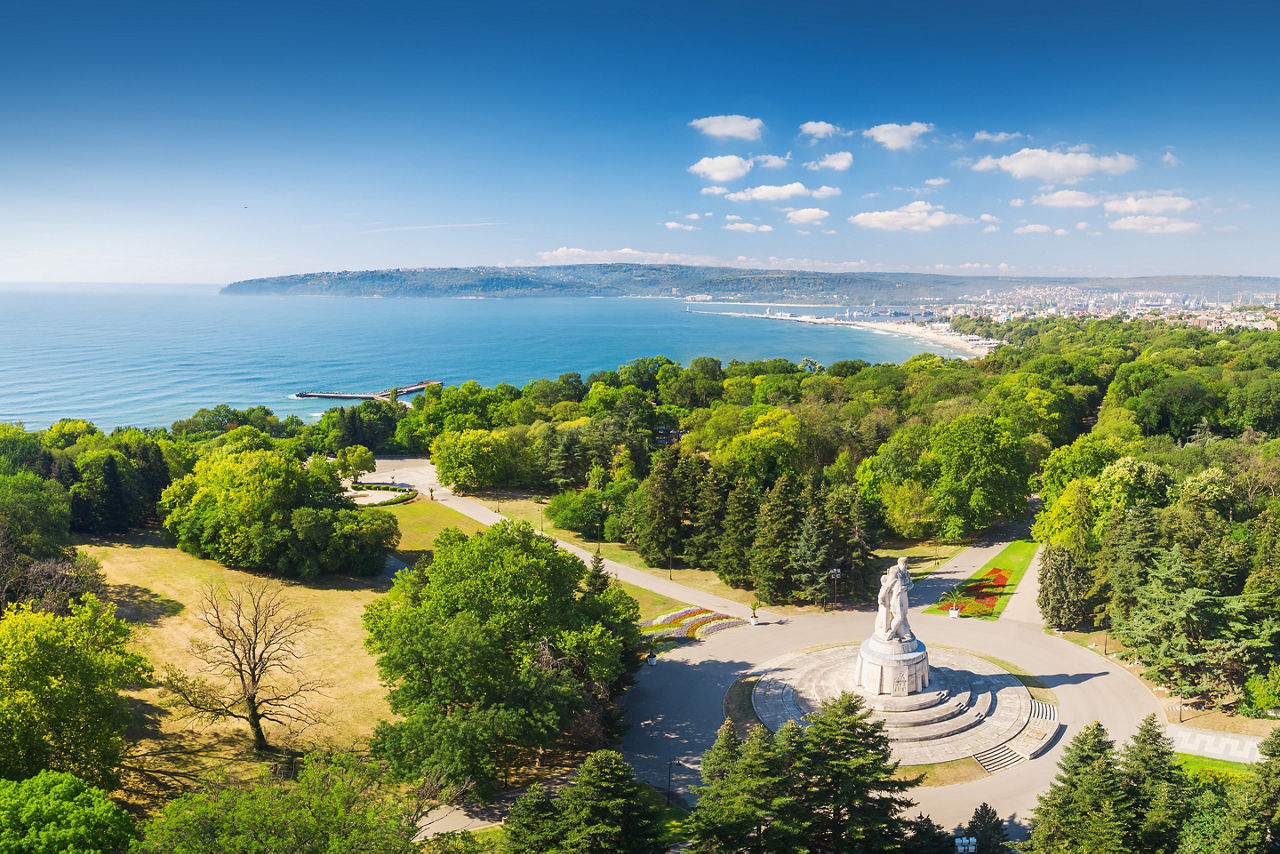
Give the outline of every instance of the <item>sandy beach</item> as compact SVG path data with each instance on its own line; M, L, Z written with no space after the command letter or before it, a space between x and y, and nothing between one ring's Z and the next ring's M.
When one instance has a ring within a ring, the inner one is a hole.
M890 333L906 335L926 340L959 350L974 356L986 356L990 351L990 347L966 341L960 334L949 330L943 331L909 322L867 321L851 321L857 325Z

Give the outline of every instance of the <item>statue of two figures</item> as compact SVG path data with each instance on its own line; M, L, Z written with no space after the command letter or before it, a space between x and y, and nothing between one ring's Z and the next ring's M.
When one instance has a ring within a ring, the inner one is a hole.
M895 565L882 574L880 591L878 597L878 611L875 624L874 637L882 641L902 640L910 641L915 639L908 622L908 592L913 586L907 564L907 558L901 556Z

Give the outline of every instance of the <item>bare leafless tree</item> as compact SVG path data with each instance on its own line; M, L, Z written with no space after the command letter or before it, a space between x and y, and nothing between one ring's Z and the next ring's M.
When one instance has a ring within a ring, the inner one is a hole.
M204 664L203 671L217 678L217 682L185 674L171 666L165 668L163 683L177 706L196 718L210 722L230 718L248 724L257 750L270 750L263 728L264 721L296 730L317 723L319 719L308 704L313 695L321 695L325 682L305 676L299 666L305 655L300 641L317 627L309 611L293 606L279 583L256 580L233 592L213 585L206 587L200 599L200 618L213 637L193 640L189 650Z

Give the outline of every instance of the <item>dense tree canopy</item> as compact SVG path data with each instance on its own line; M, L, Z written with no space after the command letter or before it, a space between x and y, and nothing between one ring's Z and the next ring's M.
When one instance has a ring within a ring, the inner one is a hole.
M28 779L17 781L0 779L0 853L9 854L65 854L69 852L102 852L125 851L136 837L133 819L125 810L111 801L105 792L68 773L45 770Z
M400 572L390 593L367 608L368 648L378 655L379 672L390 686L390 705L405 720L379 726L373 747L405 778L436 778L454 792L488 800L501 770L511 765L521 751L549 747L569 735L588 746L601 746L607 729L607 703L638 659L637 605L615 584L595 593L581 588L587 567L526 524L503 522L470 537L449 529L436 540L434 560Z

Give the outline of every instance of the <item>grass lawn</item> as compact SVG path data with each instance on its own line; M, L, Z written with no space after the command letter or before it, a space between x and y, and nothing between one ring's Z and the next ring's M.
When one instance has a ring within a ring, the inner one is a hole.
M328 578L308 586L284 581L291 603L315 615L319 628L304 640L304 674L322 678L331 685L310 704L325 722L293 739L278 727L267 726L267 738L280 746L303 748L324 745L348 747L366 744L376 721L391 716L372 656L363 647L362 609L388 587L385 579ZM108 586L106 597L117 604L118 614L136 628L134 646L148 657L158 673L168 663L188 673L196 673L201 665L189 652L189 642L209 631L198 619L197 604L203 588L210 583L233 588L258 578L164 545L156 535L143 534L113 541L99 540L78 544L101 561ZM164 707L158 687L131 691L136 717L128 737L138 743L127 764L151 769L154 778L128 779L126 787L146 808L148 795L159 798L170 786L190 784L195 776L217 769L236 779L247 779L268 764L253 751L247 727L230 723L196 729Z
M942 786L974 781L990 776L972 756L952 761L920 765L900 766L894 776L898 779L912 779L923 776L919 786L925 787Z
M687 603L623 582L619 582L620 586L637 601L640 607L640 621L643 622L658 616L682 610L691 606Z
M752 676L734 682L727 691L723 703L724 716L734 724L740 738L746 738L753 728L764 725L757 715L752 702L753 691L760 677Z
M484 525L444 505L420 496L411 502L382 508L397 517L401 532L401 541L396 555L407 564L412 565L430 549L439 533L449 527L454 527L469 535L482 530Z
M1207 776L1218 777L1234 783L1243 782L1250 772L1251 765L1244 763L1210 758L1190 754L1178 753L1176 757L1185 770L1193 776Z
M1026 571L1039 546L1032 540L1015 540L963 582L956 586L960 591L977 590L981 585L981 597L994 597L994 603L990 614L965 614L982 619L995 620L999 617ZM997 568L1007 573L1007 582L1002 585L992 585L986 575ZM947 611L939 602L925 609L925 613L943 614ZM966 593L966 602L975 600Z
M882 574L901 557L907 557L909 569L914 580L918 580L930 574L965 548L964 544L947 544L930 541L915 542L903 541L890 541L875 550L871 564L877 575Z

